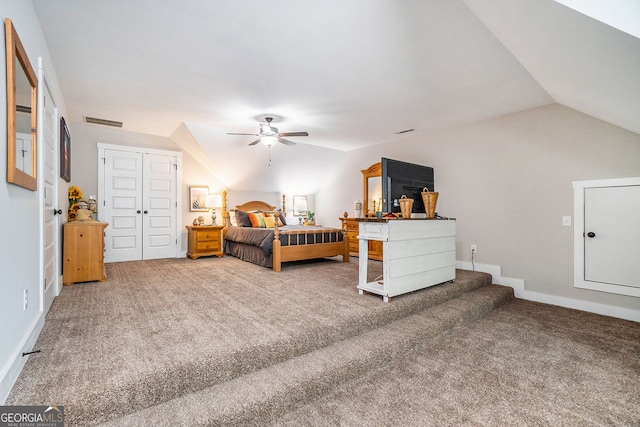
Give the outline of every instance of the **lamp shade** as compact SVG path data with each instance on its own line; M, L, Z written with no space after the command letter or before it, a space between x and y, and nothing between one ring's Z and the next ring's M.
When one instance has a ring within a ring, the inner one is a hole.
M222 196L218 194L210 194L206 196L205 203L207 208L214 208L221 207L222 205Z

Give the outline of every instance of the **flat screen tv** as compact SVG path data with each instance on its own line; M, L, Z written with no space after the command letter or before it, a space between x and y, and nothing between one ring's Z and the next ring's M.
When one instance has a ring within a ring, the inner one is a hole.
M382 173L382 187L383 211L392 213L401 212L400 205L398 201L403 195L414 200L412 209L412 213L425 213L425 208L423 203L421 194L426 186L431 191L435 191L434 182L434 169L431 167L385 158L381 158Z

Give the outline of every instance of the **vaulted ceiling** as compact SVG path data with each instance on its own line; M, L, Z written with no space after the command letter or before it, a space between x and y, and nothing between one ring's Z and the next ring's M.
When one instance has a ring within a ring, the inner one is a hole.
M179 0L119 0L99 1L73 0L33 0L63 91L70 121L82 122L84 115L123 122L125 130L168 137L183 124L199 129L201 150L209 155L223 147L246 146L253 137L227 136L226 132L257 132L257 117L270 113L283 117L277 125L281 131L309 131L309 137L292 138L295 142L340 150L349 150L402 138L400 131L424 132L508 114L557 102L640 134L640 40L551 0L330 0L319 2L292 0Z

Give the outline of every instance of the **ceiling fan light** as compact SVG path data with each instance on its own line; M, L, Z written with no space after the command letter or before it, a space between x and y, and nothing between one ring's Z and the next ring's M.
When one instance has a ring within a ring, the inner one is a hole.
M262 136L261 138L261 142L265 145L269 147L276 143L277 142L277 138L274 136Z

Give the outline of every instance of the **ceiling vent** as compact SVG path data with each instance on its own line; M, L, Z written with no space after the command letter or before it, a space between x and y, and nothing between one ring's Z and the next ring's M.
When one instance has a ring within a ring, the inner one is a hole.
M403 130L395 133L397 134L395 135L399 135L415 131L415 129L412 128L410 129Z
M105 119L95 118L96 117L83 116L85 123L95 124L108 126L122 128L123 124L123 122L114 121Z

